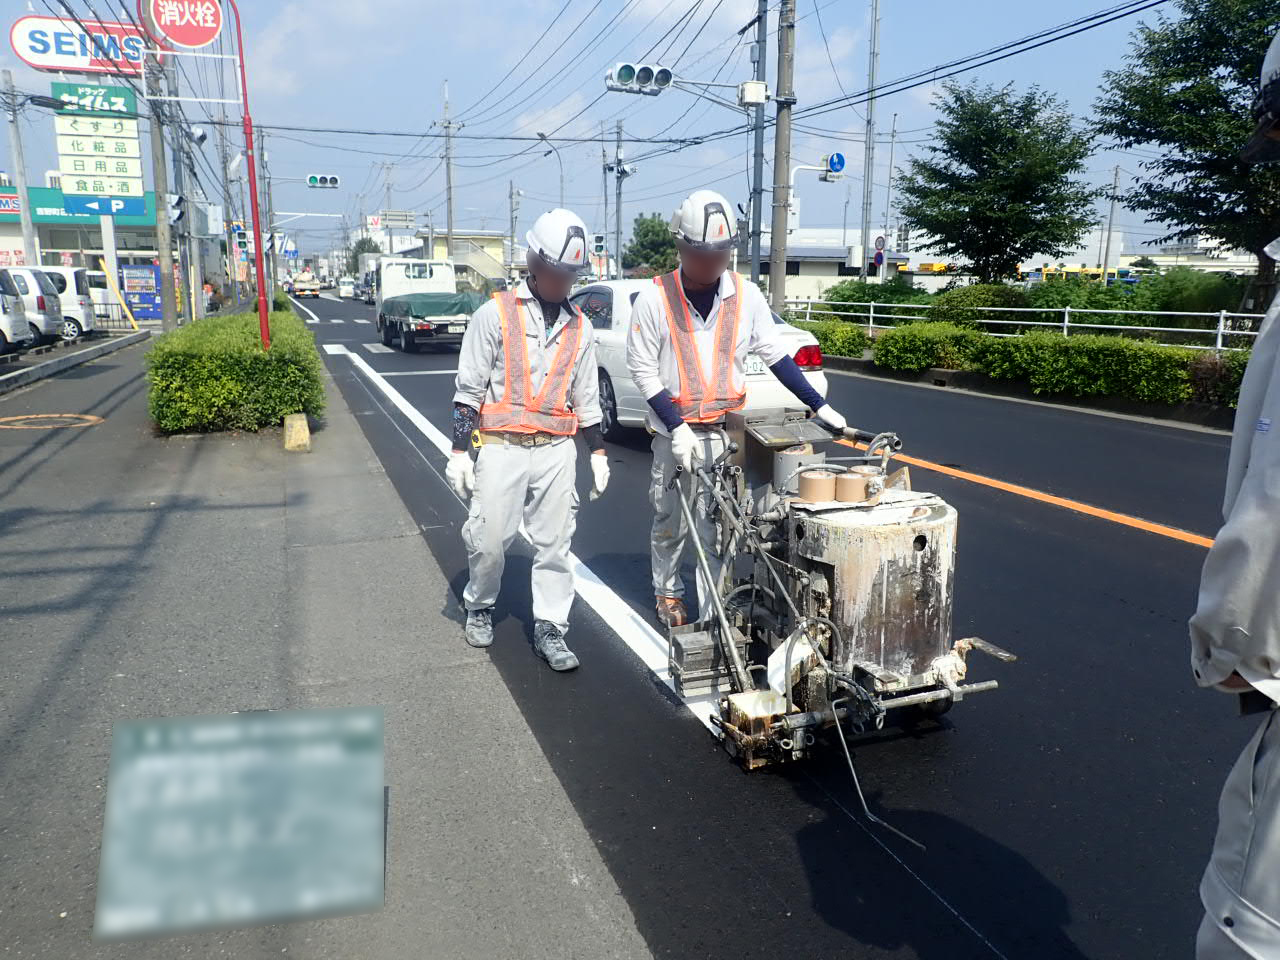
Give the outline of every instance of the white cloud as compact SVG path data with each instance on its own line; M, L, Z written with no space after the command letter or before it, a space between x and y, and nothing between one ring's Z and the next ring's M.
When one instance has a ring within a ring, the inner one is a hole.
M583 92L577 91L554 107L533 109L520 114L515 118L514 125L515 132L522 135L533 135L540 131L549 133L574 118L587 102L586 96ZM598 131L591 129L592 125L584 119L580 119L559 132L558 136L590 136Z

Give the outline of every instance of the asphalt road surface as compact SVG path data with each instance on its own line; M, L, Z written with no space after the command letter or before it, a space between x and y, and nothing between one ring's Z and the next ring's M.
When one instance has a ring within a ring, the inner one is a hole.
M958 704L940 725L892 729L856 747L856 762L873 811L928 846L923 853L863 820L838 750L802 764L747 776L736 767L623 638L632 612L649 620L647 439L641 432L609 447L613 481L604 499L581 503L574 553L612 591L575 605L570 642L584 664L575 674L553 675L531 654L527 552L509 561L491 655L627 900L654 956L686 958L1079 958L1189 957L1201 911L1196 887L1212 841L1217 791L1254 724L1236 717L1232 698L1196 689L1189 675L1187 629L1207 539L1216 533L1228 438L1223 435L833 374L829 399L860 428L897 430L912 457L914 486L939 493L960 511L956 636L981 635L1019 654L1015 665L973 657L970 679L999 679L1002 688ZM467 573L458 531L466 512L442 481L456 350L407 355L377 344L369 306L321 298L305 308L329 367L458 596ZM969 478L970 474L1026 489L1013 491ZM582 462L578 489L590 487Z

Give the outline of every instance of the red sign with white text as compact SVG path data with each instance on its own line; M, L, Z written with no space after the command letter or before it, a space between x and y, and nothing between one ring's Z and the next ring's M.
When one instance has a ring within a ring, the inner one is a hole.
M140 9L145 2L148 11L150 24L154 25L158 41L164 41L187 48L200 48L213 43L220 34L223 24L223 13L219 0L139 0Z

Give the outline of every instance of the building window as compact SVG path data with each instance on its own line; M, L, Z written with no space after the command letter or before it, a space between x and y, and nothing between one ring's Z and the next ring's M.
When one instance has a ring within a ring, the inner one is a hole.
M797 260L787 260L785 268L785 274L788 276L798 276L800 273L800 262Z
M61 176L52 172L48 172L46 175L46 186L51 189L61 189Z
M837 275L843 277L855 277L860 276L860 272L858 268L850 266L846 263L840 263L838 266L838 270Z

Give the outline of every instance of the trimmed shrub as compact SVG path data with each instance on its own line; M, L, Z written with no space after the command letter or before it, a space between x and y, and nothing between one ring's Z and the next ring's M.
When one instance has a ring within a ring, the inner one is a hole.
M1219 356L1210 351L1194 355L1189 365L1189 374L1194 400L1237 408L1242 380L1250 357L1250 351L1233 351Z
M1192 398L1192 389L1189 368L1193 355L1184 350L1118 337L1099 335L1064 335L1050 332L1034 332L1015 337L991 338L981 347L979 364L982 370L994 378L1024 380L1035 392L1079 396L1111 396L1145 402L1176 404Z
M1013 321L1036 319L1035 315L1012 312L1002 313L974 308L993 307L1027 307L1026 296L1022 290L1002 284L975 284L944 290L934 298L930 321L975 328L983 322L992 320Z
M982 351L986 336L977 331L948 323L931 322L906 324L883 332L875 341L873 358L876 364L891 369L910 372L920 372L933 366L948 369L964 369L972 365Z
M792 325L810 332L815 336L824 355L861 358L872 342L867 332L855 324L840 321L812 322L791 320Z
M150 414L158 429L167 432L185 431L252 430L281 423L286 415L299 412L316 415L324 410L323 367L312 335L301 318L291 310L271 313L271 351L262 351L256 312L207 317L159 337L146 356Z
M288 295L281 289L277 288L273 293L272 302L272 311L292 311L292 305Z

